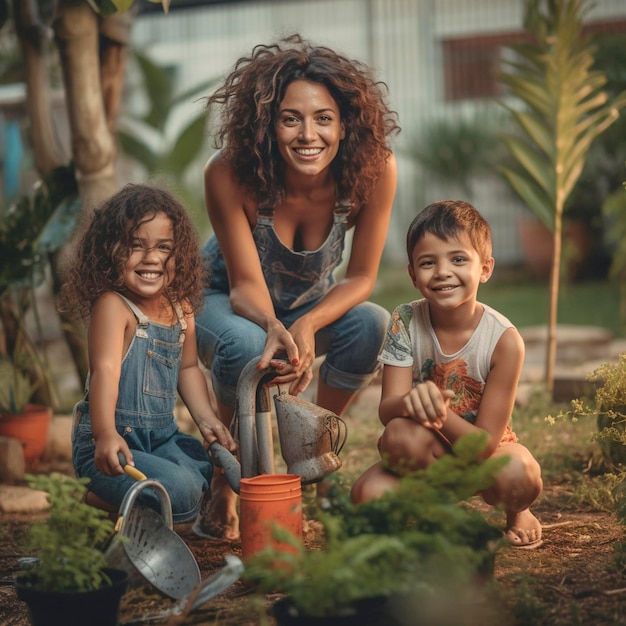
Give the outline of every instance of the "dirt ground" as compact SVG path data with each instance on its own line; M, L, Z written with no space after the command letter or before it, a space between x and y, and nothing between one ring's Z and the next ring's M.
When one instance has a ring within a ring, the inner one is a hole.
M544 493L534 509L544 528L544 545L533 550L505 548L497 554L494 580L484 602L490 602L490 617L481 617L480 624L517 625L561 626L582 624L595 626L626 624L626 576L623 564L616 564L614 545L623 540L624 530L613 514L580 509L572 505L568 485L564 484L545 484ZM243 626L274 623L270 610L271 604L278 597L256 598L240 581L224 593L185 617L159 619L148 622L157 624ZM17 599L11 581L17 569L16 559L21 556L20 540L29 525L37 515L3 515L0 537L0 623L4 626L24 626L29 624L26 606ZM171 608L175 602L148 586L132 589L122 600L121 625L145 623L145 618ZM194 537L188 527L181 526L176 529L188 544L197 560L203 579L223 566L225 554L240 554L239 543L209 542ZM441 622L433 622L434 626L440 626ZM468 621L459 619L458 624Z

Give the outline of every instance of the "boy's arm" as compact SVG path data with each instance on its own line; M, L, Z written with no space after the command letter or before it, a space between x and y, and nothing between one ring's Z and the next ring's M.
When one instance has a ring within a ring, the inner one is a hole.
M186 316L187 327L178 381L178 392L189 411L203 438L208 443L218 440L220 444L232 452L236 450L236 445L228 429L220 420L211 406L206 379L199 366L196 341L195 320L193 316Z
M410 418L424 427L440 429L446 417L447 407L454 394L449 391L441 392L432 381L423 382L413 386L413 374L411 366L404 367L385 365L383 371L383 381L381 401L379 408L379 416L382 423L386 426L390 420L399 417Z
M402 367L385 364L383 367L381 399L379 407L379 417L383 425L386 426L388 422L397 417L409 417L408 413L404 404L404 397L411 390L412 384L412 366Z
M523 364L525 350L523 341L518 331L513 327L504 332L497 344L491 359L491 366L478 411L475 426L471 424L448 409L448 416L442 429L443 434L452 442L465 434L479 429L487 432L489 436L488 446L484 453L486 457L492 454L499 444L511 416L515 401L518 383Z

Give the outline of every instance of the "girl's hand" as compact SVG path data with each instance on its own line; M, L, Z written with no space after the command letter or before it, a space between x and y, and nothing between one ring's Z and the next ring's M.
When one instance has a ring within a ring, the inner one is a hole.
M126 459L126 463L134 466L133 456L126 442L116 431L112 431L111 434L101 435L96 442L96 449L94 457L94 461L97 469L103 474L109 476L116 476L124 473L124 470L120 464L118 453L122 453Z
M236 453L238 448L237 444L230 433L228 429L224 424L217 420L208 424L202 424L198 425L201 434L207 446L216 441L217 441L225 448L232 453Z
M455 395L453 391L449 390L442 391L437 387L433 381L428 380L417 384L405 395L403 400L405 409L407 413L413 420L427 428L441 429L445 420L447 415L447 411L450 401Z

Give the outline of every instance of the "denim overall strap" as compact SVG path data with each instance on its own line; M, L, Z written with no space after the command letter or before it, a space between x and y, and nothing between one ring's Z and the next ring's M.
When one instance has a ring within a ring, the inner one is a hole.
M136 317L137 321L137 326L135 332L135 336L143 338L148 338L147 329L149 322L149 318L130 300L122 294L118 292L115 292L127 305Z
M316 251L294 251L284 245L280 240L274 229L274 209L270 207L260 207L257 212L257 221L253 234L267 285L275 308L277 312L295 309L325 295L334 283L333 271L342 260L347 219L352 207L348 200L336 202L333 213L333 224L326 240Z
M149 323L149 318L130 300L118 292L114 292L124 300L135 316L138 322L135 334L138 337L147 338L147 334L146 329ZM174 302L173 305L181 331L179 335L179 342L183 344L185 337L185 332L187 328L187 324L183 313L182 308L178 302Z

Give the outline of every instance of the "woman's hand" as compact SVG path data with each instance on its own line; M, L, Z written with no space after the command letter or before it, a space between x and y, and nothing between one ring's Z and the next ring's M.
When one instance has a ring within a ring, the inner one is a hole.
M304 391L308 386L313 378L312 367L315 357L315 336L309 325L300 318L287 330L279 321L269 326L265 349L257 366L258 369L274 368L278 374L268 384L273 385L290 384L289 393L295 395Z

